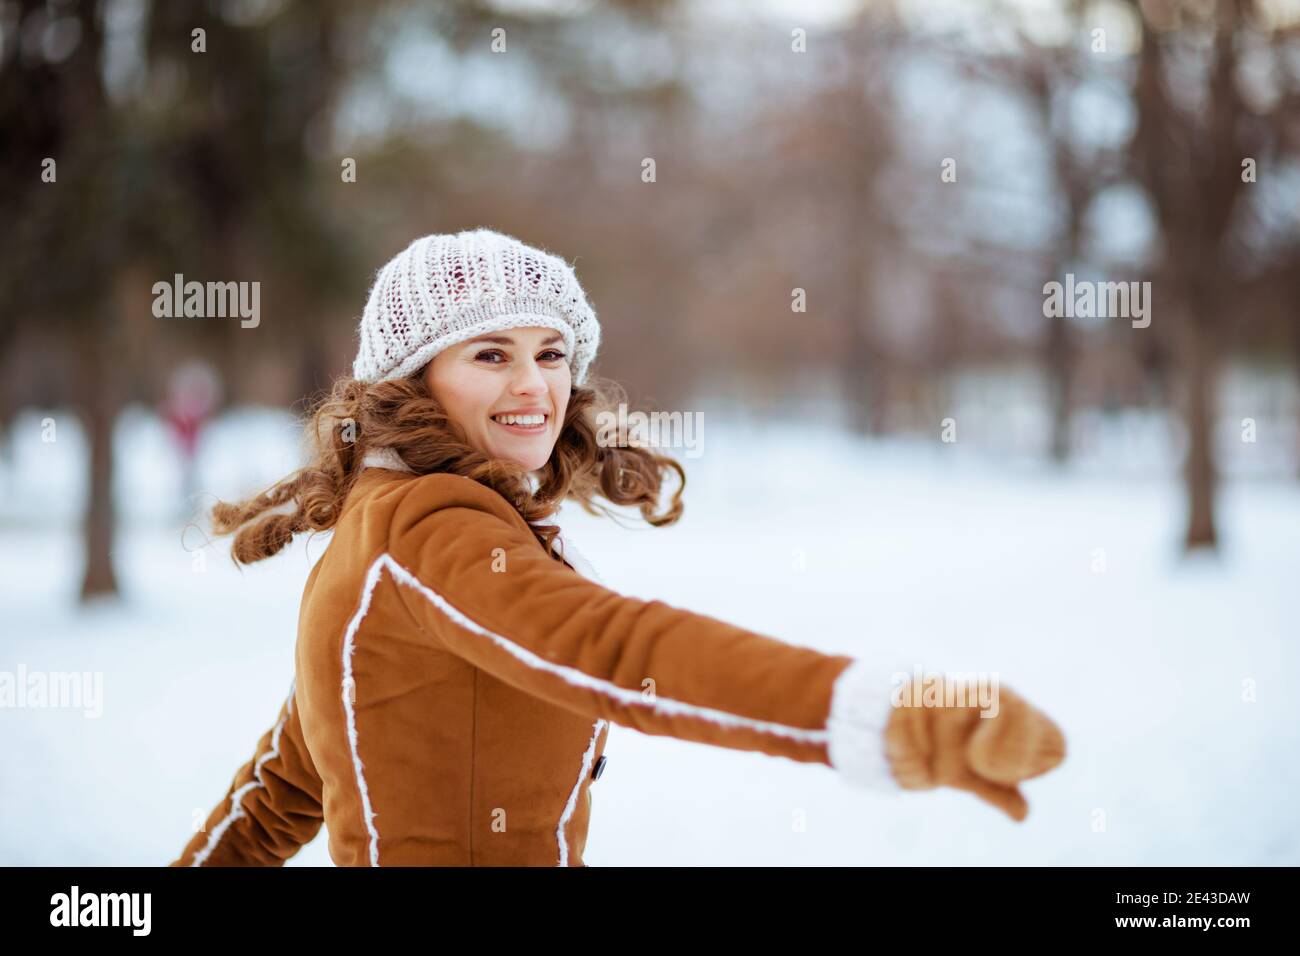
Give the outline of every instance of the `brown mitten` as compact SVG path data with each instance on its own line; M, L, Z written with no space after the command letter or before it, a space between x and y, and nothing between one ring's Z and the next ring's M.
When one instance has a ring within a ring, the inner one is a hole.
M1021 781L1041 775L1061 763L1067 751L1063 734L1053 721L1008 687L996 687L994 716L981 717L981 706L972 685L935 675L929 706L924 705L926 686L918 688L915 702L910 681L902 687L901 706L896 705L885 727L885 750L893 776L903 789L927 789L947 785L969 791L1021 822L1028 814L1028 804L1016 785ZM956 701L956 706L945 706L945 701Z

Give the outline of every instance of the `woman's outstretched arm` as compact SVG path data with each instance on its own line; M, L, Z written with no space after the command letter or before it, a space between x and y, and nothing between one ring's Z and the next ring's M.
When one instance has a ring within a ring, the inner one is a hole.
M978 729L986 741L994 723L969 712L942 720L943 735L930 734L931 716L917 713L896 721L896 674L911 672L902 648L881 646L858 657L821 653L657 601L631 598L591 581L544 554L522 518L500 496L466 477L430 474L420 478L394 514L386 560L414 619L444 648L522 690L587 716L600 717L643 732L832 766L854 784L889 789L965 786L1018 819L1024 817L1013 784L1017 765L1039 774L1061 760L1063 741L1048 720L1032 708L1009 707L995 746L998 781L969 786L964 758L931 753L936 746L964 748ZM941 778L921 771L935 765L962 768Z
M178 858L168 866L280 866L318 833L323 823L322 785L304 741L291 688L272 727L260 738L252 758L239 768L225 797L209 815L202 830L194 834Z

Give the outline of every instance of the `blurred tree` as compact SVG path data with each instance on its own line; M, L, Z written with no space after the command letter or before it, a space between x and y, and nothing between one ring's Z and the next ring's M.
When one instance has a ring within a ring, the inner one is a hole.
M82 599L117 591L113 565L113 423L128 394L158 395L158 373L187 350L202 351L222 368L239 398L237 367L250 350L291 349L310 316L243 330L237 320L158 319L150 313L151 285L181 272L190 281L265 281L270 288L262 307L289 300L321 301L338 292L348 247L345 233L322 212L309 136L326 122L344 68L337 46L344 25L352 29L379 5L356 7L337 0L267 4L260 19L243 19L252 7L198 2L153 3L136 26L137 56L122 60L133 23L121 19L126 5L85 0L57 5L23 0L10 13L0 57L0 122L6 133L0 164L0 218L9 229L8 260L0 276L0 313L11 318L0 333L12 342L18 318L31 330L35 348L68 364L74 387L65 398L85 423L90 449Z
M1046 251L1048 269L1044 281L1060 281L1063 275L1084 261L1083 235L1086 214L1096 195L1119 179L1118 156L1080 139L1071 114L1071 100L1090 76L1085 53L1076 41L1063 49L1045 48L1026 42L1015 62L1022 87L1037 108L1042 128L1041 135L1050 158L1054 189L1052 196L1062 209L1055 242ZM1050 418L1049 458L1058 463L1066 462L1070 453L1070 426L1073 406L1072 383L1076 349L1069 320L1061 309L1048 316L1043 351L1049 386ZM1074 36L1082 35L1083 3L1071 2L1064 10Z
M1218 538L1214 507L1217 482L1214 441L1217 377L1231 330L1240 320L1248 263L1260 253L1249 248L1245 225L1255 179L1247 175L1247 160L1263 176L1275 165L1288 136L1294 136L1296 98L1292 92L1270 97L1247 96L1244 87L1263 65L1282 91L1295 91L1294 36L1288 47L1260 45L1271 29L1267 5L1243 0L1217 0L1207 3L1143 3L1131 0L1142 30L1133 94L1138 118L1131 154L1133 170L1150 199L1160 228L1162 256L1154 286L1161 313L1176 322L1183 380L1182 409L1188 437L1185 473L1189 510L1185 538L1186 548L1216 547Z
M884 249L898 244L897 207L884 192L885 174L896 159L893 143L896 133L890 83L896 65L891 57L900 30L891 10L860 5L836 41L838 69L814 102L816 113L808 131L822 140L826 162L811 189L817 197L827 230L822 251L836 273L830 296L841 331L838 370L851 429L862 434L881 435L887 430L892 362L881 324Z

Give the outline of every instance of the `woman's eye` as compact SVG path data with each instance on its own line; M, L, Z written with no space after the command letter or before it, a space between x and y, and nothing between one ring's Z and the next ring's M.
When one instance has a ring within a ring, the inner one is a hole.
M504 353L499 350L486 350L476 354L475 360L488 360L490 364L501 364L501 362L495 361L494 358L500 358L502 362L506 360ZM538 357L545 361L554 361L566 359L565 353L559 351L554 349L548 349Z

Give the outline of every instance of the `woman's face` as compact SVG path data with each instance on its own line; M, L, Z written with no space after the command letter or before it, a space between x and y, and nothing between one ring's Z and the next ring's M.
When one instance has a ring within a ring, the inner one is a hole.
M534 472L548 462L565 418L571 386L571 372L562 334L544 327L518 327L488 334L446 348L432 359L423 373L428 390L463 431L472 447L490 457L509 459ZM506 416L512 414L527 418L526 422L510 424Z

